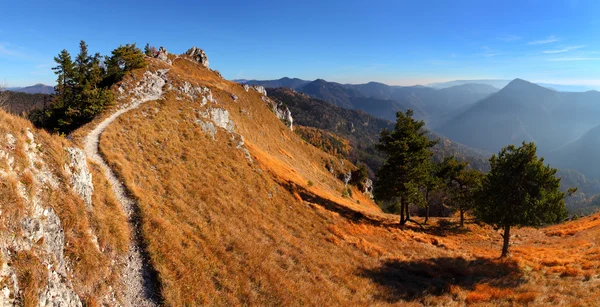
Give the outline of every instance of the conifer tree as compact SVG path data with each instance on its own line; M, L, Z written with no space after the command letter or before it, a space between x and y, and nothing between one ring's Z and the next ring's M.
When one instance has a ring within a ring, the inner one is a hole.
M57 76L57 84L55 87L55 92L58 98L61 105L63 105L71 100L73 95L75 80L75 75L74 64L72 60L71 56L67 50L62 50L58 56L53 59L57 63L56 67L52 68Z
M524 143L518 148L513 145L503 148L498 155L493 155L490 159L491 171L484 177L480 196L475 209L476 215L480 220L493 226L498 229L503 229L503 240L502 257L508 256L509 252L510 232L511 227L530 226L538 227L546 224L559 222L567 216L564 199L566 194L559 190L560 184L560 178L555 177L557 170L548 165L544 165L544 159L537 157L535 143ZM577 189L570 189L568 195L574 193Z
M375 197L379 200L392 203L400 214L400 224L403 225L410 220L409 204L423 205L424 199L423 191L430 173L429 163L433 154L430 149L438 142L429 140L424 129L424 122L414 119L412 110L407 110L406 113L400 112L396 113L397 121L393 131L383 130L380 135L380 139L377 149L384 153L387 158L385 163L377 172L378 179L374 187Z
M440 170L439 175L442 179L445 185L446 191L449 197L449 206L459 211L460 217L460 227L464 227L464 216L466 212L473 209L476 203L477 194L480 188L482 178L482 174L479 170L467 169L468 163L458 161L453 157L446 157L440 165Z

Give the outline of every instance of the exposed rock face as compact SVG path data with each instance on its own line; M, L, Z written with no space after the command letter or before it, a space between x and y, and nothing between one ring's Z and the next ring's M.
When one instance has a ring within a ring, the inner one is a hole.
M92 179L92 175L89 171L85 154L81 149L70 147L65 149L67 152L70 160L69 164L64 166L65 172L71 177L70 181L73 191L77 193L85 202L86 206L90 207L92 204L92 196L94 189Z
M363 183L363 193L372 199L374 198L373 193L373 184L372 180L367 178Z
M204 66L204 67L209 68L209 61L207 56L203 50L196 47L191 47L186 53L186 55L190 56L193 60L199 63Z
M161 46L159 49L158 54L157 52L156 58L169 64L172 64L171 60L168 57L168 52L165 48Z
M293 131L293 119L291 113L291 112L287 106L282 103L278 102L280 103L276 103L272 104L272 109L273 111L280 120Z
M234 123L229 117L229 113L227 110L220 108L209 108L208 113L204 113L204 118L210 118L215 124L215 125L228 131L229 132L234 133Z
M350 172L346 172L348 173L344 173L343 176L342 181L344 182L344 186L347 186L349 182L350 182L352 178L352 173Z
M214 141L216 138L216 127L212 122L208 121L203 121L199 119L195 121L200 125L203 131L204 132L210 136L211 136Z
M42 150L44 145L37 143L33 132L29 128L25 133L27 140L23 145L25 156L29 163L20 167L16 165L14 156L18 146L16 138L11 134L6 135L7 147L0 149L0 163L6 161L6 167L0 170L0 181L9 178L19 178L24 174L29 174L31 179L26 183L19 181L16 186L17 193L27 213L15 224L21 229L4 232L0 234L0 256L3 261L0 271L0 284L2 288L0 295L0 306L7 306L21 305L20 294L23 290L19 284L15 270L10 264L17 255L22 252L32 253L45 264L47 281L46 286L41 289L38 297L40 306L82 306L81 300L74 291L73 287L68 278L69 268L64 254L65 242L65 236L60 219L53 209L44 200L45 191L59 188L59 181L49 169Z
M262 86L257 85L253 85L252 88L262 95L267 96L267 94L266 89Z
M262 98L276 116L289 128L293 131L293 118L291 112L288 107L284 104L280 102L276 102L270 99L266 96L263 96Z

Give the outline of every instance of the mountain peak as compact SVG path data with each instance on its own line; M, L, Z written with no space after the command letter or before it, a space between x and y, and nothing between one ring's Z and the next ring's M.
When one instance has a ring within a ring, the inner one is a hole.
M553 90L546 88L534 83L518 78L516 78L507 84L502 90L503 91L528 91L549 92L554 92Z

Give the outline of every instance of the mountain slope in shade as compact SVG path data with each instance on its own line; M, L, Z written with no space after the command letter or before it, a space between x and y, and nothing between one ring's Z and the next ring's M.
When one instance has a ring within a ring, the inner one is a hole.
M382 129L393 129L394 122L379 118L359 110L345 109L316 98L284 88L278 88L268 90L269 97L286 104L293 113L295 124L316 128L330 132L349 140L351 148L348 159L353 162L360 161L367 164L374 172L382 165L384 158L373 146L379 141L379 134ZM434 147L434 159L441 161L445 156L454 155L460 160L468 161L472 167L486 172L489 168L487 160L491 154L453 142L438 134L430 131L429 138L441 140L439 144Z
M593 91L582 93L569 93L557 92L520 79L515 79L499 92L477 103L440 127L438 131L451 139L470 146L492 152L496 152L508 144L517 144L523 141L536 142L541 153L546 153L563 145L575 139L597 124L600 113L600 93Z
M600 125L589 131L580 138L548 154L548 161L561 167L574 169L582 173L589 178L600 179L600 163L597 162L600 160Z
M392 86L376 82L372 82L365 84L341 84L320 79L310 82L297 79L284 78L279 80L261 81L248 81L244 83L260 85L267 87L288 87L316 98L321 99L341 107L345 108L362 110L372 115L389 120L394 121L396 112L411 109L415 111L415 117L426 121L429 126L434 127L439 125L442 118L447 118L447 114L467 105L472 104L484 98L497 91L494 87L482 84L465 84L440 90L422 86Z

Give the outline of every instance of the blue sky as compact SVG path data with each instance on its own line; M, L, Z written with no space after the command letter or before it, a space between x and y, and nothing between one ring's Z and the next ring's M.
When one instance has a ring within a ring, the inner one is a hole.
M2 6L4 14L0 20L0 81L5 80L9 86L21 86L39 83L54 84L53 57L64 48L76 55L79 41L85 40L92 51L107 54L120 44L132 43L164 46L172 53L182 53L193 45L207 51L212 68L219 70L225 78L272 79L288 76L312 80L318 78L345 83L377 81L389 84L408 85L459 79L512 79L517 77L536 82L585 85L600 89L600 1L523 1L351 1L176 1L105 1L101 3L84 1L23 1L5 1Z

